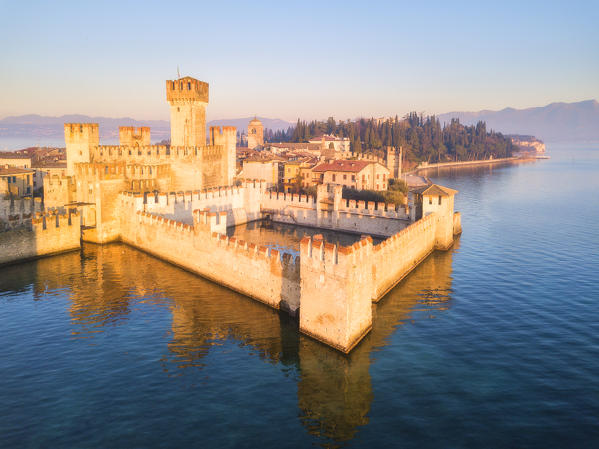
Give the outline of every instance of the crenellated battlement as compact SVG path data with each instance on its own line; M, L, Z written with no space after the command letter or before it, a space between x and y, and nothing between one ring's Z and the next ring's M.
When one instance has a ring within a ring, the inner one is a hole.
M74 179L72 176L57 174L53 174L44 176L44 182L51 186L61 186L66 184L69 185L74 184Z
M157 215L148 213L140 210L135 213L138 217L138 222L141 223L161 227L164 231L173 232L179 232L193 236L194 230L193 226Z
M67 143L74 142L86 142L98 144L99 142L99 123L64 123L65 140Z
M190 77L185 77L175 80L166 80L166 98L168 102L176 102L193 101L207 103L209 102L209 84Z
M168 176L170 172L170 164L128 164L123 162L109 163L94 162L90 163L79 163L75 164L76 177L90 177L98 179L156 179L164 176Z
M0 198L0 231L6 230L25 225L29 225L35 214L43 211L44 205L39 197L32 198L32 197L23 198Z
M58 213L51 211L44 213L38 212L29 221L28 225L0 232L0 265L62 252L79 248L81 235L80 217L78 211L74 210L66 213Z
M289 253L282 253L278 250L261 245L250 243L234 237L229 237L224 234L213 232L211 236L212 243L219 247L232 251L236 254L252 258L268 260L272 264L279 266L281 270L297 272L299 276L299 256L294 256Z
M278 206L280 207L284 207L284 205L291 205L305 208L316 209L316 199L314 196L302 194L271 191L265 191L262 196L262 199L265 200L263 208L267 209Z
M198 234L200 232L205 232L209 234L216 233L226 234L227 222L227 211L213 212L206 208L206 209L193 211L193 218L194 228Z
M356 264L365 263L371 257L373 247L372 238L369 236L360 240L349 246L341 246L324 241L322 238L305 236L300 242L300 254L303 261L313 266L320 266L326 272L333 271L333 265L351 266ZM307 262L308 258L311 261Z
M220 145L202 146L176 146L154 145L128 146L116 145L100 145L92 150L92 161L97 162L109 162L132 161L144 163L149 163L178 160L185 160L192 161L223 156L224 147Z
M31 219L32 230L36 233L40 233L48 231L52 231L56 228L61 229L67 228L70 233L71 227L75 227L79 228L79 213L75 210L71 210L65 213L59 213L55 211L49 211L45 213L36 213L34 218Z
M141 127L137 128L132 126L119 126L119 144L122 146L149 146L151 141L150 127Z
M245 241L234 237L228 237L223 233L213 230L214 226L220 224L219 221L226 220L226 213L213 212L206 210L201 210L194 211L194 226L158 215L149 213L140 210L135 213L137 224L150 226L159 230L159 235L173 235L191 243L191 239L196 239L199 232L202 237L196 244L213 254L217 248L227 251L233 259L246 257L252 260L268 262L270 272L283 273L287 276L294 276L299 277L299 258L287 253L282 253L277 250ZM126 198L136 198L136 196L127 193ZM244 262L238 261L236 265Z

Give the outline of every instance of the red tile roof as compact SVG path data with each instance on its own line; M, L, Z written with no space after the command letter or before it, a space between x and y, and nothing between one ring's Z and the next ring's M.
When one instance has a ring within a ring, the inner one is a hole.
M0 176L16 175L21 174L31 174L36 172L34 170L11 167L5 168L7 167L0 167Z
M318 165L313 168L313 172L339 171L342 172L356 172L356 173L360 171L372 163L371 161L351 160L335 160L330 162L329 162Z

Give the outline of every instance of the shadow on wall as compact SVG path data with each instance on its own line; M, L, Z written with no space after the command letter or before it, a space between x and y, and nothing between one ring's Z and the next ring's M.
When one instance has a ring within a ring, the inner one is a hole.
M77 211L58 213L51 211L44 214L38 213L25 219L21 216L20 221L16 226L7 229L4 225L0 231L0 266L80 248L81 229L80 224L80 217Z
M194 375L193 370L203 370L206 355L230 341L247 348L267 363L297 370L299 376L297 393L300 420L308 432L328 444L349 440L367 423L373 395L370 365L376 362L372 352L384 349L391 338L402 338L394 331L413 318L414 311L418 311L418 317L433 318L451 305L452 256L460 243L457 239L454 248L446 252L434 252L373 308L374 321L372 330L354 350L347 356L299 333L297 322L281 312L210 282L125 245L84 245L82 253L69 253L32 262L36 270L23 269L23 265L6 267L0 279L0 289L18 291L33 287L35 297L40 300L57 289L70 288L70 313L74 338L92 339L101 333L125 324L133 306L140 307L140 303L169 308L172 315L171 328L160 363L169 376Z

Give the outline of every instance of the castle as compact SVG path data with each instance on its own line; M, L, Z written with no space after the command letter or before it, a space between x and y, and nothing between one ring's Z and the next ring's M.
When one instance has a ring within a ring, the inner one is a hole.
M121 241L299 318L299 331L345 353L351 351L372 328L372 302L378 301L432 251L448 249L461 231L460 215L454 211L454 190L434 185L411 193L409 205L402 205L348 200L343 198L341 184L318 185L316 196L272 192L262 180L238 180L234 184L236 131L233 127L211 127L206 143L205 110L208 100L208 84L189 77L166 81L166 95L171 111L171 145L150 145L150 128L120 127L118 146L100 145L98 124L70 123L64 125L68 173L64 176L49 176L44 179L44 205L6 206L5 214L12 218L12 230L0 233L0 265L78 248L81 241L99 243ZM365 236L351 246L334 245L318 237L302 239L298 255L228 237L226 228L265 218L278 222L353 233ZM379 237L383 242L375 245L367 235Z

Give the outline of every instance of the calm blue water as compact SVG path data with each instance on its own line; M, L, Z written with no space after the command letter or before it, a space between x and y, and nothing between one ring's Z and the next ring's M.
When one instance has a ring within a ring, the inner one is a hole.
M437 181L460 191L456 208L462 212L464 233L452 251L432 255L374 308L374 329L348 358L298 334L296 323L273 310L123 245L86 246L83 251L0 269L0 447L124 447L386 447L556 447L599 447L599 148L548 147L553 159L528 164L428 174Z

